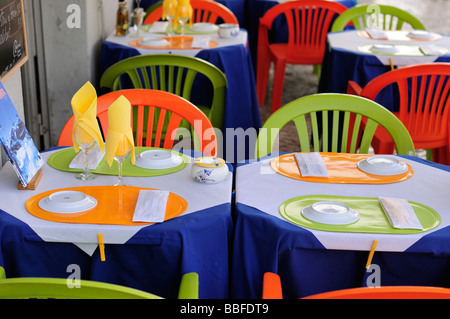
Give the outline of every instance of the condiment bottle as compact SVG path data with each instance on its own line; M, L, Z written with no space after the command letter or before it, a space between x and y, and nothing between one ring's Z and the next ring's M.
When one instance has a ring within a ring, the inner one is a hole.
M125 35L128 33L129 23L129 12L128 10L126 1L119 1L119 5L117 13L116 28L116 35L123 36L121 35Z

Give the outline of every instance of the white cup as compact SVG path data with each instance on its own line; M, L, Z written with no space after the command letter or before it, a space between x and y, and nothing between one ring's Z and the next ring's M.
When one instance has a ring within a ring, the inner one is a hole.
M219 29L218 31L219 37L224 38L231 38L236 37L239 33L239 25L237 24L229 24L225 23L219 25Z

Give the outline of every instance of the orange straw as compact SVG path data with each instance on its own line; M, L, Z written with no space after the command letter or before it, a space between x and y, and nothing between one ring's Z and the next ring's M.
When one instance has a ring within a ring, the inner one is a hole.
M377 244L377 240L374 240L370 251L368 259L366 265L366 269L368 269L370 267L372 260Z
M105 252L104 245L103 236L100 232L98 235L99 246L100 252L100 257L101 261L105 261Z
M391 70L394 70L394 67L392 58L389 58Z

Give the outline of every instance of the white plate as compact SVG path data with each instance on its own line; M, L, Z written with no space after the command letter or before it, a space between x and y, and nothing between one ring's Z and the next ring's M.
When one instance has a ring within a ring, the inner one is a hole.
M145 39L139 42L139 45L155 47L164 46L166 46L170 44L167 40L159 38L154 38L156 39Z
M136 157L135 165L142 168L149 169L166 169L175 167L182 164L183 160L181 156L172 152L168 150L148 150L150 151L145 151L138 155Z
M423 38L425 39L430 38L434 35L433 34L424 30L411 30L407 35L408 37L417 38Z
M83 212L93 208L98 204L96 199L81 192L73 191L59 191L61 192L56 192L40 200L38 204L40 208L46 211L63 214Z
M408 171L408 167L405 163L398 160L395 157L391 156L377 155L379 156L372 156L366 159L359 161L357 165L358 168L363 171L370 174L387 176L396 175L404 173Z
M374 44L370 49L370 51L374 52L385 53L394 53L398 52L398 48L393 45L379 44Z
M213 32L218 30L218 26L214 24L210 23L206 23L200 22L202 23L194 23L190 29L191 31L198 32Z
M360 216L359 213L345 205L337 202L323 201L321 202L317 202L313 204L303 208L301 214L306 218L312 221L324 224L339 225L351 224L359 220Z

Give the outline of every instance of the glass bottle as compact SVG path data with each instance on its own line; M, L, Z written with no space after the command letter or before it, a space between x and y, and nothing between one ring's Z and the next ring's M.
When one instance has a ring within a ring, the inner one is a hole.
M121 35L125 35L128 33L129 23L129 14L126 1L119 1L119 7L117 13L116 31L116 35L123 36Z

